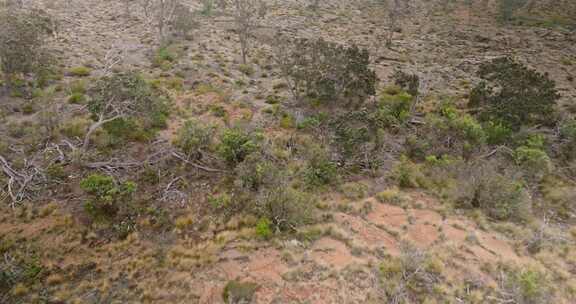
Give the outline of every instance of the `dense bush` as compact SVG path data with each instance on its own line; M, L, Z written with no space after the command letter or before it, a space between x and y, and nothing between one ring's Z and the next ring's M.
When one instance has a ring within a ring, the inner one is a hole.
M224 131L220 138L220 143L218 148L218 152L220 155L229 165L234 166L244 161L247 156L258 149L258 145L257 138L252 134L238 128L234 128L232 129L228 129Z
M320 152L313 154L310 159L307 166L304 171L304 180L308 187L314 187L326 185L330 184L336 181L338 176L338 172L336 164L330 160L327 156Z
M561 124L560 129L560 136L561 144L560 148L563 156L568 161L576 160L576 119L569 119Z
M237 177L236 184L240 189L252 192L257 192L267 187L276 187L285 177L285 172L267 156L262 153L252 153L246 157L246 159L236 167L235 172Z
M501 280L499 288L500 298L505 301L511 303L523 303L527 304L548 303L553 303L555 302L553 285L550 277L545 272L531 268L502 267L504 268L500 273Z
M406 142L406 147L409 155L419 158L420 160L428 155L434 155L438 156L447 155L454 155L469 158L473 152L481 151L487 139L487 135L482 126L476 119L468 114L460 113L451 103L446 103L441 105L438 113L430 113L425 118L426 124L417 131L417 137L409 137Z
M84 139L84 149L86 149L89 143L90 135L100 127L107 125L109 132L115 128L127 130L126 124L133 124L128 127L133 133L139 130L146 134L152 134L158 128L165 127L167 112L167 108L165 100L154 91L150 86L139 74L131 72L120 73L100 78L89 91L90 99L88 103L88 109L92 115L93 123ZM123 122L117 122L110 124L117 120L123 120Z
M490 217L497 220L509 220L524 221L530 216L531 208L531 197L522 182L509 175L503 174L497 171L493 164L486 163L475 163L461 166L455 180L450 196L457 206L463 208L476 208L482 210Z
M314 205L310 197L306 194L293 189L286 185L278 185L277 187L266 189L260 192L257 198L256 203L257 213L263 217L269 219L273 227L278 231L294 230L298 226L311 223L314 217L313 210Z
M345 46L331 43L321 39L317 40L298 39L289 43L279 43L276 58L285 77L290 82L289 86L295 98L300 100L302 93L310 99L333 104L360 105L370 96L375 95L375 89L377 81L376 73L369 68L370 60L368 51L360 49L357 45Z
M213 140L215 129L211 126L205 126L201 122L194 120L189 120L181 127L175 141L175 145L190 158L196 160L200 160L206 151L210 150Z
M92 198L85 203L85 210L95 221L107 221L112 219L118 214L121 209L125 209L126 205L136 190L136 184L132 182L117 183L113 177L99 174L92 174L81 181L80 184L81 189L91 196Z
M550 123L554 108L560 96L557 92L555 82L549 78L547 74L539 73L508 57L502 57L482 64L477 75L484 80L474 88L470 95L470 106L479 108L481 120L500 123L515 130L519 129L521 125L528 125L536 123Z
M51 27L52 21L49 16L39 10L27 10L12 8L4 9L0 8L0 69L4 75L5 83L9 88L13 86L17 77L33 74L39 82L50 73L50 69L53 59L46 47L46 36L51 33Z
M379 126L385 128L396 126L400 126L406 123L410 116L410 112L413 101L413 97L408 93L401 91L387 90L381 95L377 111L375 115L375 119Z

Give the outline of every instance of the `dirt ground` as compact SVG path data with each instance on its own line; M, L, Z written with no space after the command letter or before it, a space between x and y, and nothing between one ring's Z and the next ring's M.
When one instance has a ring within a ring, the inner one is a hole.
M500 282L485 267L500 263L556 269L570 281L576 276L576 258L556 259L546 256L529 256L513 235L504 232L520 228L511 223L509 229L497 229L467 215L445 210L441 202L429 194L417 191L403 193L405 204L382 203L372 195L389 187L378 181L371 183L371 194L362 199L348 199L335 192L322 199L328 207L330 219L320 224L303 228L300 235L264 241L253 238L254 230L234 216L228 223L216 223L208 230L149 232L144 229L130 235L124 241L103 241L84 229L79 218L70 213L79 202L74 199L54 202L55 208L46 207L37 215L22 206L15 210L1 207L0 236L27 242L50 274L41 288L28 290L21 303L222 303L223 287L231 280L254 282L259 286L255 294L254 303L378 303L381 282L377 272L379 261L401 255L401 244L407 242L443 260L446 298L466 280L478 281L487 288L496 288ZM384 88L395 69L418 72L426 84L426 99L439 100L444 96L454 96L463 103L476 80L473 73L480 62L503 55L510 55L551 76L556 81L562 96L561 104L565 111L573 110L576 93L576 35L574 31L538 27L500 26L491 18L492 6L486 11L478 7L471 15L464 5L456 5L448 14L439 12L440 5L433 1L412 2L412 15L402 22L402 30L395 33L392 48L384 48L385 19L370 1L328 0L314 13L301 0L270 1L268 14L262 20L249 60L255 72L248 75L242 72L239 46L228 17L215 13L211 16L198 15L199 24L187 40L179 41L175 47L180 55L176 64L169 71L155 66L152 59L157 45L156 33L136 4L126 14L123 2L107 0L33 0L34 4L46 8L61 24L52 42L64 69L85 65L93 69L91 77L102 75L105 56L121 52L125 55L116 69L136 69L151 79L168 79L178 74L183 80L181 89L170 91L175 113L159 136L170 141L187 117L198 116L219 125L241 123L267 125L263 109L269 107L263 97L274 94L288 100L288 92L275 90L275 86L282 81L273 67L269 42L277 30L300 37L320 37L337 42L353 42L368 48L373 56L373 66ZM200 110L219 104L230 114L226 123ZM172 206L183 214L195 211L194 201ZM201 10L199 1L186 0L192 10ZM67 84L76 78L68 74L62 81ZM562 303L576 303L576 298L566 299ZM203 84L209 84L213 89L201 90ZM487 299L484 303L498 303Z

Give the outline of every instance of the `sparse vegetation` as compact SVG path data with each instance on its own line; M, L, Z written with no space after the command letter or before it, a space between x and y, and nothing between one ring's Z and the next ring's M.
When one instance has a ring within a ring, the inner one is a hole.
M66 1L0 0L0 303L170 303L175 302L270 303L516 303L576 303L576 204L576 122L573 27L576 23L576 5L573 1L371 0L367 1L175 0Z

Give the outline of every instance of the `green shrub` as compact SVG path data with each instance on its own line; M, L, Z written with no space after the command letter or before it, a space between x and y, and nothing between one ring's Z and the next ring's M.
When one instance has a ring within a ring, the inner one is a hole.
M272 223L266 218L261 218L258 222L256 226L256 235L261 238L264 239L269 239L272 235L273 233L271 227Z
M251 303L253 299L254 295L258 288L257 284L249 282L240 282L235 280L233 281L229 281L224 288L223 293L223 299L225 303Z
M532 203L528 192L522 183L509 176L499 173L492 164L476 163L474 164L467 164L460 168L460 173L456 175L456 182L450 195L457 207L466 208L476 208L482 210L490 217L497 220L506 220L525 221L530 215Z
M561 144L560 149L563 156L566 160L572 160L576 159L576 119L571 119L562 123L560 127L560 136Z
M245 64L242 64L238 66L239 71L248 76L252 76L255 72L253 67L249 65Z
M80 188L93 197L93 198L85 203L85 211L96 220L108 220L114 217L123 206L120 205L128 203L127 202L135 192L136 188L136 184L132 182L116 183L113 177L97 174L92 174L80 182Z
M84 118L77 117L66 121L62 126L60 130L62 134L69 138L83 138L86 133L86 131L90 124L90 121Z
M185 123L178 132L176 139L174 143L178 148L190 158L195 160L199 160L202 158L203 152L210 150L212 144L215 131L214 127L209 125L207 126L200 122L195 120L185 121Z
M11 93L19 95L26 94L28 84L24 82L19 81L19 75L34 75L37 86L43 86L48 75L52 73L51 67L54 65L54 59L47 48L45 40L51 32L53 22L51 17L43 11L38 9L28 10L4 9L0 8L0 59L0 70L4 77L4 84L10 89L18 89Z
M527 146L522 146L517 148L514 152L514 157L517 164L521 166L524 170L533 175L537 175L541 177L551 172L552 170L552 162L546 152L540 149Z
M167 46L163 46L158 48L154 54L152 59L152 63L153 67L157 67L163 70L167 70L171 69L174 64L177 60L178 55L174 52L173 47Z
M404 125L410 117L410 112L413 101L413 97L405 92L392 92L388 93L384 92L381 96L376 116L376 120L382 128Z
M243 161L250 154L258 149L258 145L256 140L253 135L237 128L229 129L224 131L220 138L220 143L218 147L218 152L223 159L231 166L235 166Z
M304 172L304 179L308 187L314 187L326 185L330 184L335 182L338 177L338 172L336 164L330 160L322 153L315 153L310 159L306 168Z
M268 157L259 153L252 153L246 157L246 159L236 167L235 172L237 177L236 180L236 185L241 189L251 192L256 192L266 187L276 185L284 176L284 171L271 161L266 158Z
M484 125L484 131L485 129L487 143L491 145L497 145L504 144L511 138L512 134L512 130L501 123L489 121Z
M360 48L356 45L346 46L326 41L322 39L315 40L299 39L288 41L279 39L276 44L277 50L276 54L280 69L285 79L289 80L289 87L296 88L290 91L298 101L302 99L302 93L311 100L338 105L357 106L361 104L370 96L376 95L377 74L370 67L370 58L368 50Z
M269 189L265 189L259 193L256 202L257 213L262 217L269 219L274 228L280 231L293 230L299 226L312 223L314 218L313 209L313 203L310 197L306 194L293 189L286 185L278 185Z
M210 205L212 209L219 211L231 211L228 209L233 209L233 197L226 193L223 194L211 196L208 198L208 202Z
M470 95L470 106L479 108L481 120L500 123L517 131L521 126L537 123L549 123L554 121L552 116L556 103L560 96L557 91L555 82L549 78L547 74L543 74L529 68L508 57L503 57L481 64L478 74L484 81L474 88Z
M69 175L65 172L64 167L60 164L50 164L46 169L46 174L49 179L53 181L62 181L67 179Z
M68 102L72 104L83 104L86 100L86 96L80 93L74 93L68 97Z
M220 105L215 105L211 106L210 110L214 116L218 117L223 118L227 117L228 113L224 107Z
M83 66L78 66L80 67L75 67L70 69L68 72L70 76L79 77L86 77L90 75L92 70L90 68Z
M402 157L400 161L394 168L392 174L393 177L401 188L425 188L429 185L427 179L421 170L421 166L412 162L405 157Z
M550 303L556 302L553 291L553 283L547 274L541 271L530 268L519 269L521 268L504 267L506 268L501 272L502 282L499 291L503 300L512 303L523 303L527 304Z
M145 140L153 136L158 128L165 128L168 111L165 100L155 92L145 80L137 73L130 72L116 74L99 79L89 91L90 99L88 103L88 108L94 121L93 127L103 126L117 139L130 139ZM90 136L86 136L83 148L87 148Z

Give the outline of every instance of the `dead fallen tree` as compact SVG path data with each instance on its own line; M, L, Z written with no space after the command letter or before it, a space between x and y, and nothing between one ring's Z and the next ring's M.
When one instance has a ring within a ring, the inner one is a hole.
M16 205L16 204L26 199L31 199L38 186L44 183L45 180L43 171L32 163L25 160L24 168L21 170L16 170L12 164L2 156L0 156L0 168L3 173L8 179L4 188L4 190L11 201L10 205L13 209Z

